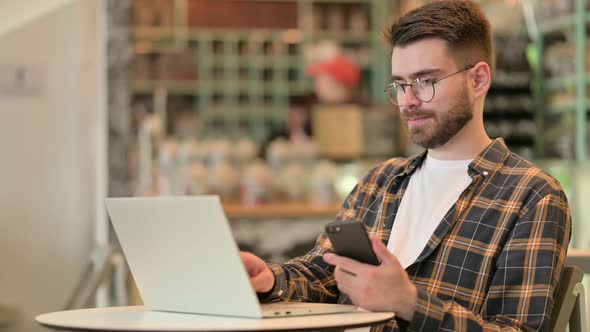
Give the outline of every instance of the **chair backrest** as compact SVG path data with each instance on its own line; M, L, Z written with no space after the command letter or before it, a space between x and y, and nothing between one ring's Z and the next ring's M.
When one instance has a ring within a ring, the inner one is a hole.
M565 266L561 275L558 286L554 295L554 305L550 323L550 331L559 332L565 331L574 309L574 307L578 298L578 294L575 287L582 281L584 275L582 270L575 266ZM572 327L570 327L570 331L573 332Z

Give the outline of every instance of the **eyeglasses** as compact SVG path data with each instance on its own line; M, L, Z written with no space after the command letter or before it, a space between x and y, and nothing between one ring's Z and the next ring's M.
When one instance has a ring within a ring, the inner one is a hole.
M387 85L384 91L393 105L400 106L399 100L402 100L407 88L410 87L412 92L416 98L422 102L427 103L433 100L435 95L435 84L447 78L470 69L476 65L470 65L456 72L452 73L437 80L434 80L426 78L416 78L410 83L393 82Z

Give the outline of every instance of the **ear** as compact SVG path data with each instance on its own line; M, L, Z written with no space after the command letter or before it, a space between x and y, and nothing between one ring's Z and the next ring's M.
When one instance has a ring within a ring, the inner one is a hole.
M480 97L486 95L491 85L491 70L488 64L484 62L478 62L471 71L472 73L472 82L475 98Z

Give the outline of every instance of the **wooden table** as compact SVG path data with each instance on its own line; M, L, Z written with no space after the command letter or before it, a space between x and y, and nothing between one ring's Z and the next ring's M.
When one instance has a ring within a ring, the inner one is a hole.
M233 219L239 218L248 219L289 218L335 218L341 208L340 204L315 205L310 203L273 203L254 205L245 205L238 203L231 203L223 202L223 208L228 218Z
M130 307L113 307L64 311L45 314L36 317L36 321L46 327L55 329L93 331L225 331L294 331L329 330L377 325L389 321L394 317L394 313L376 313L360 310L353 312L333 314L261 319L244 318L204 315L151 311L141 306L132 306Z

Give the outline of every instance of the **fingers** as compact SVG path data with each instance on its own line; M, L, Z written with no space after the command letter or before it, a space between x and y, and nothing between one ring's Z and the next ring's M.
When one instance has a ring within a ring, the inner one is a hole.
M240 251L240 257L248 273L251 277L255 276L262 272L267 266L265 262L257 256L249 252L244 252Z
M354 282L355 281L357 276L354 274L339 267L336 267L334 271L334 275L337 281L337 282L350 283L350 284Z
M390 265L399 264L398 260L397 259L387 248L380 239L380 238L376 236L371 238L371 242L373 250L379 259L381 260L382 264L386 265Z
M264 293L270 291L274 286L274 274L268 268L268 271L264 271L255 276L251 277L250 282L252 286L256 292Z
M250 282L255 290L258 291L260 290L258 289L264 288L264 281L263 276L259 274L260 275L255 276L250 278Z
M240 255L240 257L247 271L250 276L257 274L256 264L255 263L251 253L247 252L242 252L241 250Z
M250 278L250 282L255 290L258 292L266 292L271 290L274 285L275 279L274 274L265 262L254 254L247 252L240 251L240 257L243 262L246 269Z
M357 280L357 277L349 272L344 270L337 266L334 271L334 276L337 282L337 286L340 291L350 295L354 291L354 286Z
M361 263L353 259L331 253L326 253L323 257L324 261L331 265L334 265L355 275L357 275L364 270L367 266L367 264Z

